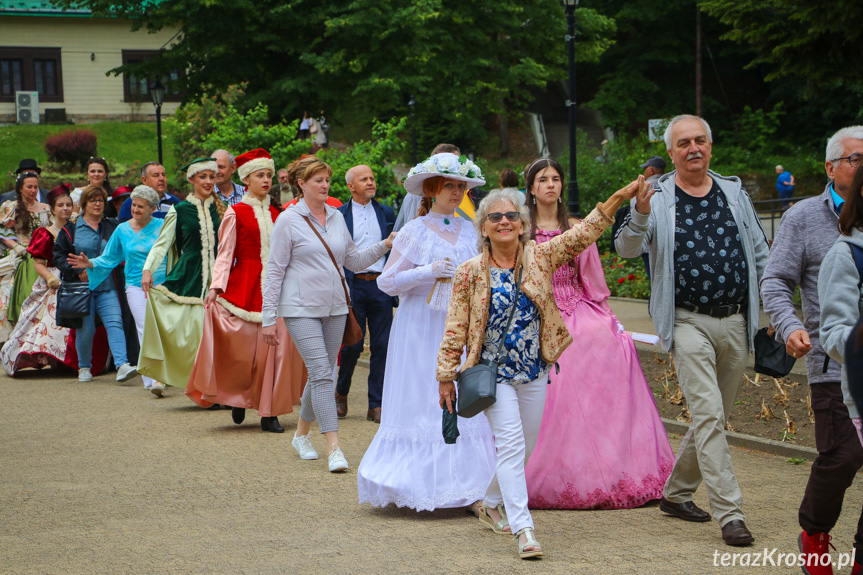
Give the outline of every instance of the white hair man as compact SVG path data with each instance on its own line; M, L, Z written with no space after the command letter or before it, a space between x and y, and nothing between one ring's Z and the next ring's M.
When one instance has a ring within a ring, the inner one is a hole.
M345 276L348 283L354 311L364 335L368 324L371 352L368 385L368 420L380 423L384 376L388 343L393 317L393 308L397 300L378 288L377 279L385 267L386 255L366 269L356 274L345 268ZM396 217L392 208L375 200L377 188L374 173L368 165L357 165L348 170L345 176L346 183L352 195L351 200L337 208L343 215L345 222L358 249L380 242L392 232ZM347 413L347 399L355 366L364 346L362 341L354 345L343 348L335 393L338 417L345 417Z
M703 480L709 496L712 516L720 525L723 539L727 545L747 545L755 540L745 524L740 492L724 430L726 415L734 404L759 322L758 283L767 260L768 244L751 201L737 177L725 177L708 170L712 152L712 134L708 123L698 116L683 115L672 118L665 133L666 148L675 169L661 177L649 202L635 204L614 239L618 254L631 258L649 252L651 283L651 314L664 349L673 353L678 378L692 416L692 423L679 448L675 465L665 485L659 510L688 521L709 521L711 516L692 502L694 491Z
M776 330L776 339L786 344L786 352L797 358L805 358L815 422L815 440L819 455L813 463L798 514L799 524L803 530L799 538L801 549L807 556L814 555L820 559L829 554L830 533L841 513L844 495L863 463L863 452L841 390L841 366L826 357L819 340L820 306L817 283L822 261L838 236L838 215L850 193L855 170L863 159L863 126L850 126L837 131L828 141L825 156L825 169L829 180L822 194L797 202L783 214L761 283L761 293L765 311ZM855 538L856 563L863 561L863 512ZM798 318L792 299L798 286L802 295L803 321ZM822 571L809 570L812 574L833 573L826 569ZM809 561L807 565L823 565Z

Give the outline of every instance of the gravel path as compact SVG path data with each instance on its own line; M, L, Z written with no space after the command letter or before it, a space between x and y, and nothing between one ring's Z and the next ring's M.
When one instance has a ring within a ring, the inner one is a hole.
M0 573L107 573L565 573L630 574L751 573L753 568L713 567L713 551L725 552L716 523L694 524L664 517L655 505L628 511L536 512L537 534L547 554L540 562L520 562L513 540L486 531L461 509L424 513L391 507L381 510L358 505L355 471L378 426L365 420L365 370L358 368L348 418L341 421L342 445L352 470L340 476L326 472L326 460L300 461L290 444L298 412L280 418L286 434L261 433L256 413L249 411L245 424L235 427L228 411L205 411L194 406L179 390L169 389L167 397L157 400L139 386L117 386L109 374L86 384L45 372L24 374L16 379L0 376L2 436L0 443ZM808 474L808 465L792 465L784 458L734 448L734 461L746 502L749 525L757 539L753 552L776 547L779 553L796 552L797 508ZM863 506L859 483L848 491L845 514L833 534L838 551L850 550L857 511ZM768 573L799 573L799 568L773 567ZM702 488L695 501L706 508L708 502ZM314 436L314 446L323 453L323 438Z

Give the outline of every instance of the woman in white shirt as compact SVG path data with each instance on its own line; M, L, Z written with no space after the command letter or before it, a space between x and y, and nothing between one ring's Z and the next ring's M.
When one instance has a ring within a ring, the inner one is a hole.
M296 180L304 195L294 208L281 213L274 225L263 292L262 324L264 341L272 346L278 343L275 324L278 316L284 318L286 327L308 370L308 381L302 397L299 421L292 443L302 459L317 459L318 455L312 446L308 435L312 424L316 420L327 441L329 470L333 472L348 470L348 464L339 446L333 375L344 332L348 309L341 273L342 267L359 272L378 260L391 248L394 235L363 250L358 250L340 212L327 204L332 168L316 157L310 156L299 160L288 168L292 180ZM328 248L337 262L332 261Z

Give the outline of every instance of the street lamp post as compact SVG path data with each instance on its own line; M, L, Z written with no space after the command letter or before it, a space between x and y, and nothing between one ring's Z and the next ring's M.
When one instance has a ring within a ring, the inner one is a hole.
M567 25L567 34L565 38L568 46L568 86L569 98L565 101L568 109L569 129L570 173L568 188L568 210L571 215L580 216L579 189L577 179L576 136L576 95L575 72L575 9L580 0L561 0L566 15Z
M155 80L157 81L148 88L152 99L153 104L156 110L157 131L158 153L158 160L160 164L163 164L163 159L161 133L161 108L164 100L165 88L159 80Z

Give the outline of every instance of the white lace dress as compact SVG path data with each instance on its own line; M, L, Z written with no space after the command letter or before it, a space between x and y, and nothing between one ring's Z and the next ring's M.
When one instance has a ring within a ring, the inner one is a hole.
M391 503L419 511L467 506L483 497L495 471L495 453L492 433L484 414L468 419L458 418L459 437L454 445L447 445L442 438L442 418L436 374L437 354L443 337L446 315L451 292L451 282L436 282L427 264L448 258L457 265L477 254L476 235L471 222L453 216L445 217L433 213L408 222L397 236L385 270L378 279L378 285L386 293L401 297L391 330L383 392L381 424L358 469L359 502L381 507Z

